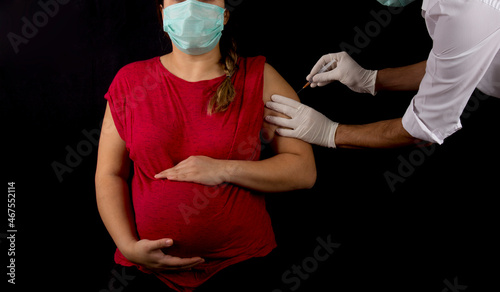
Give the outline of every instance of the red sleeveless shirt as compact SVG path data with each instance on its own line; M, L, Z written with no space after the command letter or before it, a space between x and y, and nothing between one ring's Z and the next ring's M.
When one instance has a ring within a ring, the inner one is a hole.
M255 194L250 190L231 184L224 184L214 187L191 183L155 179L154 175L177 164L191 156L207 156L215 159L230 160L258 160L260 155L260 134L263 123L264 106L263 99L263 77L265 57L239 58L238 64L239 68L232 79L237 94L227 111L209 116L207 110L209 101L226 77L222 76L211 80L192 82L185 81L169 72L157 58L128 64L119 71L105 96L108 101L118 133L125 142L134 167L131 189L137 231L140 238L153 240L172 237L175 245L164 252L174 256L185 257L201 256L206 262L197 266L193 270L173 273L155 273L164 283L178 291L191 291L223 268L250 258L264 256L277 246L263 195ZM114 261L125 266L133 266L117 249ZM139 266L145 272L151 272Z

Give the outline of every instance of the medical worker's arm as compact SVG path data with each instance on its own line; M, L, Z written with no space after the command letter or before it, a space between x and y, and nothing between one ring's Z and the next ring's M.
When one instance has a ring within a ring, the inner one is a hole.
M375 91L417 91L423 78L425 74L427 60L416 64L403 67L395 68L390 68L379 70L377 75L375 87Z
M270 144L276 155L268 159L260 161L218 160L202 156L192 156L170 169L166 170L154 177L158 179L168 179L178 181L186 181L209 185L216 185L226 182L262 192L282 192L308 188L312 188L316 180L316 166L311 145L301 140L275 135L276 126L264 122L264 131ZM266 64L264 75L264 102L268 102L273 94L286 95L298 101L298 97L293 89L272 67ZM266 109L265 115L279 115Z
M390 68L379 70L367 70L362 67L345 52L324 55L313 68L306 79L312 82L310 87L324 86L333 82L338 81L349 87L352 90L359 93L369 93L374 95L379 91L385 90L398 91L407 91L418 90L421 81L425 73L426 65L425 61L413 65L397 68ZM328 64L332 60L336 61L330 69L324 73L317 74L324 65Z
M308 106L279 95L272 95L272 102L267 102L266 106L276 112L285 113L288 117L267 116L266 121L281 127L275 131L281 136L300 139L309 143L324 147L335 148L391 148L414 144L420 142L409 135L403 127L401 119L397 119L385 121L364 125L341 125L332 121L319 112Z
M103 122L99 145L97 166L95 178L96 198L99 212L104 224L121 253L130 261L155 271L178 270L188 269L202 262L202 258L182 258L174 257L164 254L161 250L176 244L170 239L148 240L139 240L137 235L128 184L130 161L124 142L119 135L115 126L108 104Z
M401 118L389 120L363 125L339 125L336 134L335 141L338 148L394 148L412 145L423 142L411 136L403 127Z

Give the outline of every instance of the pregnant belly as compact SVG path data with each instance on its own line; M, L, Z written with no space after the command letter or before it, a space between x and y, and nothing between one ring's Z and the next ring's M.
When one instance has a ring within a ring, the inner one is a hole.
M255 228L250 210L259 205L257 198L247 191L232 185L222 185L218 187L209 187L196 184L164 181L161 190L154 191L142 190L142 193L134 194L134 207L138 232L141 239L153 239L172 238L175 244L165 252L173 256L186 257L200 256L208 258L212 257L216 258L224 255L230 249L242 249L250 240L251 230Z

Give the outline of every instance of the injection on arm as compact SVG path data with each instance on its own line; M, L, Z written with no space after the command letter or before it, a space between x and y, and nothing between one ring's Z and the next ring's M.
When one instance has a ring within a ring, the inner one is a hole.
M336 61L334 58L332 61L331 61L323 67L312 77L311 76L311 81L313 77L318 74L321 74L327 71ZM296 93L298 94L303 90L309 86L310 86L311 82L307 82L307 84L301 89Z

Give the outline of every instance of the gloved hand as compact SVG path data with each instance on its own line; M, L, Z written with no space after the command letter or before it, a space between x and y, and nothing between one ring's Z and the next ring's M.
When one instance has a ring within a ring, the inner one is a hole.
M311 83L311 87L324 86L334 81L339 81L350 88L352 90L359 93L369 93L375 96L375 84L378 71L366 70L360 66L345 52L341 52L339 53L329 54L322 57L313 68L311 72L306 79ZM325 73L317 74L323 67L334 59L336 60L331 69Z
M303 141L325 147L336 148L335 139L335 135L339 124L330 120L322 114L311 108L292 99L278 95L273 95L271 98L272 101L266 103L266 107L275 111L291 117L290 119L272 116L266 116L265 120L270 123L282 127L277 129L277 133L282 136L301 139Z

